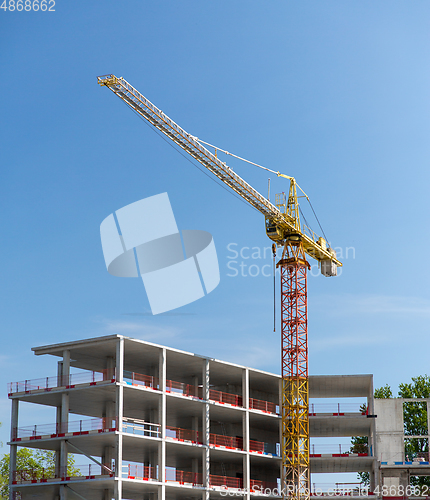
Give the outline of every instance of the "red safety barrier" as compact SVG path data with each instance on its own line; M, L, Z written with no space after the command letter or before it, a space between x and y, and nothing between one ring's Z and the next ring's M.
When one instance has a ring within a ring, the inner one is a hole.
M178 482L181 484L186 484L199 485L199 486L203 485L203 481L201 473L188 472L184 471L169 469L166 468L166 481Z
M228 448L243 449L243 438L237 437L226 436L214 434L210 434L210 439L209 444L216 446L222 446Z
M209 478L209 482L210 486L215 486L231 488L242 488L243 486L243 479L241 478L235 478L226 476L210 475Z
M243 401L242 396L237 395L223 392L210 389L209 394L209 399L213 401L236 406L243 406Z
M21 392L30 393L37 390L48 390L59 387L74 388L75 385L84 384L94 385L99 382L106 381L115 382L115 369L105 369L98 371L86 371L68 375L48 377L17 382L12 382L8 384L8 395Z
M174 427L170 426L166 426L166 437L182 441L187 441L195 443L202 444L202 438L200 432L191 430Z
M355 445L347 444L312 444L310 447L310 455L314 457L318 455L330 454L332 456L349 456L350 454L362 456L367 456L369 453L364 453L365 449L359 453L356 451L350 451ZM367 445L363 445L367 447Z
M124 372L124 379L130 380L132 385L138 386L142 386L153 389L159 389L159 378L134 372Z
M178 394L189 397L194 397L199 399L203 399L203 388L196 386L179 382L177 382L170 380L166 380L166 391L169 392Z
M250 439L249 444L250 451L262 453L264 453L265 449L265 444L266 443L253 440L251 440Z
M271 402L250 398L249 401L249 408L252 409L259 410L261 411L276 414L280 413L279 412L279 405L276 404Z
M151 480L158 480L157 473L157 467L139 465L133 464L128 464L128 479Z

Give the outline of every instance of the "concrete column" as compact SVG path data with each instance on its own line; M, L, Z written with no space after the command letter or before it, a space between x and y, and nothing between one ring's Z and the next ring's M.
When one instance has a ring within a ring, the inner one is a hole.
M105 412L104 410L105 424L106 428L110 428L117 427L116 418L116 406L115 401L106 401L105 404Z
M199 423L199 419L198 416L192 416L191 419L191 429L195 434L193 440L194 438L197 442L198 440Z
M65 350L64 349L63 354L62 381L62 385L66 386L70 385L70 352L69 350Z
M60 485L60 500L67 500L67 489L65 485Z
M376 439L376 418L371 418L370 433L368 437L368 453L373 455L372 456L377 458ZM370 483L369 485L370 491L374 491L376 487L379 483L379 468L378 463L375 459L372 465L372 469L369 475L369 479ZM374 415L375 411L374 399L373 376L370 384L368 396L367 401L368 415Z
M191 463L191 468L193 473L198 473L199 469L199 462L198 458L192 458Z
M107 357L106 360L106 372L104 378L104 379L109 380L115 378L115 359L112 357Z
M10 438L12 442L17 436L18 421L19 409L19 399L12 399L11 422L11 429ZM9 481L9 485L11 485L13 480L13 474L16 470L17 452L17 445L11 443L10 448L10 460ZM9 500L13 500L13 493L12 488L10 488L9 495Z
M209 399L210 377L210 369L209 360L205 359L203 366L203 394L202 396L205 402L203 405L202 424L202 428L203 434L202 439L205 446L202 453L203 455L203 465L202 469L203 475L203 484L206 489L202 495L202 500L209 500L209 488L210 466L210 451L209 447L210 439L210 410Z
M111 446L105 446L103 451L102 462L105 465L110 469L112 470L113 449ZM102 475L109 475L109 473L106 469L102 468Z
M245 496L246 499L249 500L250 496L250 468L249 445L250 434L249 423L249 399L250 395L249 382L249 370L245 368L242 372L242 390L243 404L246 410L243 414L242 422L243 442L243 446L246 453L243 458L243 487L246 491Z
M61 418L61 433L68 433L69 406L69 393L62 393ZM68 453L68 446L66 440L62 438L60 445L60 476L64 476L67 475Z
M62 393L61 412L60 410L61 420L60 433L68 433L69 407L69 393ZM66 386L70 385L70 350L63 350L63 359L61 365L61 385ZM60 447L60 475L67 475L68 451L67 443L62 439Z
M122 500L122 470L123 444L122 427L124 414L123 413L123 382L124 360L124 339L120 338L117 343L116 350L116 412L118 433L116 437L115 475L118 479L115 490L115 500Z
M58 361L57 368L57 386L62 386L63 361ZM61 405L57 407L56 418L56 433L61 432ZM60 474L60 452L56 450L55 455L55 474L58 478Z
M165 440L166 436L166 374L167 370L166 365L166 349L162 348L159 352L159 371L160 389L162 392L161 401L159 407L159 419L161 434L161 441L159 446L158 473L158 480L163 484L159 487L158 496L159 500L165 500L165 481L166 459L166 444Z

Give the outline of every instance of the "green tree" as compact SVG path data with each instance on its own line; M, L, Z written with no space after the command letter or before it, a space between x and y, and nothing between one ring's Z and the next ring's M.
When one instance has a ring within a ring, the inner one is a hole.
M405 435L428 435L427 414L427 406L426 402L405 402L403 406L404 426L404 431ZM407 384L399 383L399 397L406 398L430 398L430 380L429 376L425 375L412 378L412 382ZM426 438L405 439L405 454L409 460L419 457L425 457L428 461L429 444ZM423 486L425 485L430 486L430 477L426 476L411 476L411 485Z
M17 452L17 470L31 470L36 478L40 478L44 475L50 477L54 477L55 473L55 452L47 450L31 450L27 448L19 448ZM8 484L9 480L10 460L10 454L5 454L0 460L0 490L1 498L8 498L9 492ZM80 470L75 468L75 461L73 455L68 455L68 474L72 476L80 475Z
M375 389L374 393L374 397L378 399L388 399L393 397L392 391L389 385L387 384L383 387Z
M426 402L406 402L403 407L404 427L404 432L406 436L428 435L429 432L427 422L427 407ZM399 384L398 396L402 398L430 398L430 377L426 375L413 378L411 383ZM418 457L424 457L428 459L429 445L427 438L411 438L405 440L405 456L411 460ZM351 453L358 453L367 452L368 439L367 436L351 437ZM374 397L378 399L387 399L393 397L392 391L389 385L387 384L383 387L375 389ZM422 476L411 476L411 484L421 486L426 485L430 487L430 477ZM363 484L369 485L369 473L358 473L358 477Z

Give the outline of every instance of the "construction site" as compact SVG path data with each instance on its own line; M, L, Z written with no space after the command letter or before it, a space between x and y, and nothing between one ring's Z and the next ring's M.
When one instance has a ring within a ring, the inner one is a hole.
M54 500L60 498L96 500L127 499L139 500L168 499L214 499L230 496L249 498L283 497L281 488L282 466L281 448L282 434L280 408L283 380L277 375L117 335L33 348L34 354L53 356L58 359L56 376L10 383L9 396L12 402L11 447L11 498ZM430 475L430 464L427 457L405 460L402 399L373 399L373 375L309 376L309 397L310 469L312 473L370 472L370 485L366 491L353 486L309 484L310 496L329 498L343 496L365 498L378 488L407 487L411 475ZM17 447L56 451L56 469L37 475L30 470L15 470ZM19 426L20 401L52 407L57 416L55 421L24 427ZM367 452L351 453L349 447L337 445L337 438L347 436L368 436ZM331 437L331 445L312 445L312 438ZM67 465L70 452L79 458L71 471ZM357 398L357 403L342 403L343 398ZM359 410L364 402L367 410Z
M280 271L280 318L274 317L274 331L280 323L281 367L279 375L131 338L118 334L32 348L36 355L50 355L59 358L56 375L41 379L11 382L8 392L12 404L9 493L10 500L44 499L131 500L215 499L227 496L262 498L272 497L308 500L311 496L328 498L349 497L417 497L417 492L408 490L412 476L429 476L430 468L428 453L411 457L405 455L405 439L428 439L429 435L405 436L402 405L413 402L429 404L429 399L374 399L373 375L308 375L308 258L316 261L323 277L334 277L342 265L324 233L307 195L293 177L246 160L201 140L185 131L126 81L113 75L98 76L98 84L109 89L143 119L211 173L229 189L264 216L263 230L272 242L273 275ZM217 156L221 153L235 157L289 181L289 190L276 195L274 203L270 202L270 183L267 197L262 195ZM55 452L55 467L41 471L16 466L19 446ZM55 419L26 427L19 426L20 402L52 407ZM117 236L118 255L130 256L130 277L145 265L124 233ZM309 204L324 236L319 236L310 228L300 208L299 197ZM368 473L368 483L339 483L339 473ZM196 259L198 271L203 278L209 272L205 260L188 254L185 246L185 258ZM339 439L359 436L367 438L359 450ZM333 474L333 484L319 484L315 479L319 473ZM427 497L427 491L422 490L418 496ZM323 445L318 438L331 439Z

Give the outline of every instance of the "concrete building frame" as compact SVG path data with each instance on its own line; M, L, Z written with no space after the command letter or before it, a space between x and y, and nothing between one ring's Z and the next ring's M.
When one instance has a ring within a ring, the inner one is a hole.
M246 499L268 496L264 492L279 493L282 462L280 454L281 431L279 405L281 398L281 376L119 335L101 337L32 348L36 355L52 355L59 358L56 376L38 380L10 383L9 394L12 403L10 453L10 499L42 498L48 500L80 498L86 500L216 499L236 494ZM373 384L372 375L347 375L343 376L310 376L309 381L310 398L366 398L367 411L316 411L310 406L310 436L317 437L367 435L369 440L369 455L311 453L311 472L342 472L369 471L372 489L379 482L376 454ZM55 451L55 471L37 472L17 470L16 458L18 446ZM56 411L56 423L28 428L19 427L19 401L54 407ZM68 456L70 452L89 461L79 475L68 469ZM71 368L79 370L72 375Z

